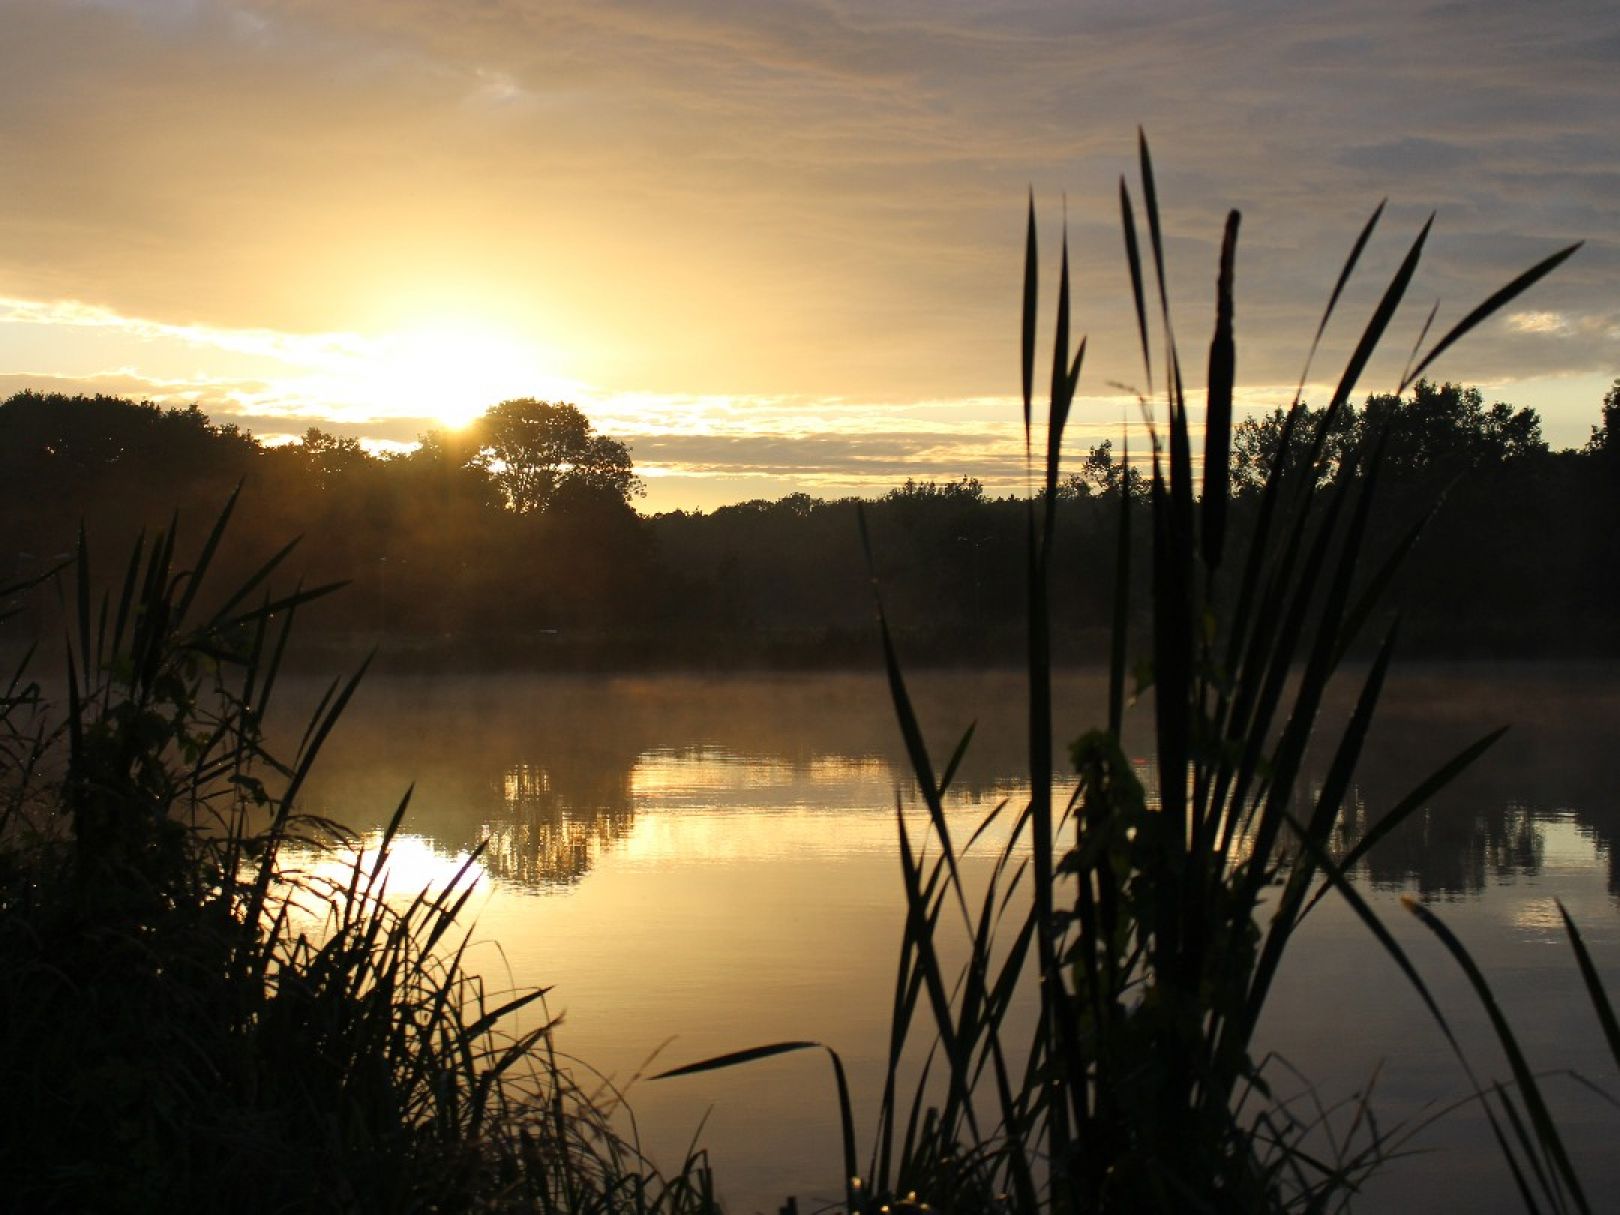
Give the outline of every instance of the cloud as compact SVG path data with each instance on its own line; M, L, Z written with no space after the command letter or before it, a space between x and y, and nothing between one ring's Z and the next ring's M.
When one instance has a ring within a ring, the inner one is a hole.
M353 334L290 334L268 329L231 329L199 324L174 324L121 314L107 307L74 301L44 301L0 297L0 325L33 325L57 328L107 330L146 341L165 340L286 363L312 363L333 358L354 357L363 351L364 341Z
M1566 317L1561 313L1549 311L1528 311L1509 314L1505 319L1507 326L1515 332L1539 334L1563 334L1569 332L1570 326Z
M1613 359L1611 338L1577 318L1608 316L1620 254L1620 130L1611 119L1620 12L1610 2L1360 3L974 3L700 0L189 0L105 2L10 6L0 74L0 293L15 300L81 300L84 313L28 322L106 336L96 309L159 327L126 341L200 342L250 360L305 358L274 335L344 334L370 341L432 310L508 323L559 351L558 375L597 386L602 395L754 401L762 430L777 398L884 402L994 398L1016 390L1016 317L1025 188L1038 197L1046 286L1053 285L1064 199L1091 385L1142 379L1117 232L1116 180L1134 169L1136 123L1152 135L1178 329L1190 362L1208 337L1216 243L1228 205L1245 212L1238 266L1239 375L1250 386L1292 380L1345 251L1378 198L1393 200L1318 364L1342 360L1428 210L1440 218L1376 387L1397 376L1405 345L1437 296L1443 325L1560 244L1586 237L1581 255L1516 306L1573 318L1560 341L1504 322L1448 357L1444 373L1477 380L1582 373Z

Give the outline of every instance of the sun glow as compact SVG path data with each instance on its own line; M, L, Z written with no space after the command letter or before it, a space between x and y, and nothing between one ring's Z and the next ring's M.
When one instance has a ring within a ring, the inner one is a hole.
M555 399L577 396L579 386L547 369L554 362L541 347L495 328L461 323L429 323L396 332L378 340L368 361L369 394L380 412L414 415L433 419L450 428L461 428L500 401L521 396Z
M378 336L350 339L340 349L316 360L320 370L299 380L303 395L329 402L345 402L352 416L421 418L451 429L462 427L501 401L517 397L578 401L585 386L554 371L561 358L541 343L495 324L434 320L411 325Z

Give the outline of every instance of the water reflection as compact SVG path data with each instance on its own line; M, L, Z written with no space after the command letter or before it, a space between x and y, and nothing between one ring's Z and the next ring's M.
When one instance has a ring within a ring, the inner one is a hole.
M1358 874L1381 888L1412 889L1425 898L1454 896L1479 892L1491 883L1539 875L1545 852L1545 834L1542 813L1520 802L1499 802L1478 807L1431 806L1419 811L1407 822L1389 834L1368 853ZM1356 845L1378 817L1369 813L1365 801L1359 797L1340 822L1340 838L1346 850Z
M596 768L567 763L564 756L552 768L523 762L509 767L500 779L501 803L498 814L479 821L477 842L485 845L483 863L491 876L528 886L566 885L582 878L595 863L602 851L628 835L635 815L630 771L614 767Z
M501 802L477 816L477 842L485 843L484 866L493 877L538 890L567 886L582 879L608 849L621 848L643 861L675 852L668 832L648 828L647 816L736 814L740 819L776 818L761 830L755 821L739 821L708 834L707 843L693 844L693 834L708 824L684 823L680 852L699 850L716 859L745 850L752 856L791 845L792 833L780 822L785 811L882 806L893 796L893 774L887 762L875 757L817 756L805 762L766 755L748 755L713 746L651 749L621 764L598 750L587 758L547 755L547 764L527 762L510 765L500 778Z
M1431 771L1495 726L1509 725L1508 732L1476 763L1368 855L1363 874L1377 886L1411 888L1426 896L1444 898L1478 894L1492 885L1538 878L1559 868L1602 869L1610 895L1620 893L1613 842L1620 831L1620 750L1613 743L1620 726L1620 680L1613 668L1518 664L1420 669L1402 676L1387 698L1359 772L1358 804L1346 827L1356 835L1377 821Z
M312 806L365 831L385 819L410 780L417 784L406 828L448 862L486 841L489 897L476 909L478 936L499 945L498 967L511 983L554 986L570 1049L612 1075L631 1076L669 1035L680 1035L669 1062L705 1057L764 1040L833 1041L848 1064L857 1108L872 1109L903 916L895 858L894 802L915 803L884 686L878 678L814 677L746 679L376 681L317 766ZM1620 717L1620 673L1589 679L1543 670L1423 673L1390 687L1337 841L1346 852L1443 761L1506 719L1520 723L1493 751L1374 849L1356 877L1466 1034L1473 993L1389 893L1397 888L1453 901L1445 916L1478 953L1539 1065L1593 1069L1597 1034L1562 937L1555 898L1570 906L1607 976L1620 945L1612 839L1620 828L1620 751L1609 740ZM1352 914L1328 899L1279 978L1263 1039L1334 1099L1359 1090L1380 1058L1392 1062L1381 1088L1381 1120L1422 1119L1431 1102L1458 1096L1457 1065L1403 980ZM708 1075L681 1086L642 1086L634 1095L639 1124L656 1150L678 1161L703 1110L715 1108L704 1132L736 1210L765 1209L787 1193L821 1193L838 1154L836 1120L793 1079L789 1063ZM1021 681L1010 675L919 678L913 690L925 734L941 762L971 721L978 725L949 803L966 827L1004 798L1018 802L1026 752ZM1477 1153L1391 1175L1392 1195L1369 1199L1368 1210L1499 1209L1512 1192ZM1058 747L1099 719L1102 680L1068 675L1057 684ZM1125 748L1152 798L1157 775L1146 734L1127 734ZM1459 1143L1489 1143L1463 1112L1439 1129ZM1307 767L1303 790L1320 785L1325 757ZM1147 704L1130 714L1139 731L1152 723ZM1318 738L1329 756L1335 733L1325 725Z
M886 815L909 784L883 686L873 678L818 676L750 679L387 681L382 694L360 702L317 769L314 807L363 829L381 819L413 778L417 785L408 825L452 855L486 843L485 867L498 880L535 890L569 887L588 875L607 850L629 846L641 815L698 812L757 814L788 808L857 808ZM1369 852L1358 875L1375 885L1444 898L1475 894L1491 884L1539 876L1549 864L1603 865L1610 893L1620 893L1620 868L1612 844L1620 829L1620 751L1608 742L1620 709L1613 682L1541 667L1505 673L1470 669L1413 675L1390 692L1341 822L1340 842L1347 851L1442 760L1510 713L1521 721L1492 752ZM918 708L940 755L975 717L978 731L956 780L957 804L987 808L1016 795L1025 755L1018 679L994 674L918 679ZM1058 682L1059 720L1084 726L1102 701L1100 680L1072 675ZM1126 738L1151 799L1156 776L1144 738Z

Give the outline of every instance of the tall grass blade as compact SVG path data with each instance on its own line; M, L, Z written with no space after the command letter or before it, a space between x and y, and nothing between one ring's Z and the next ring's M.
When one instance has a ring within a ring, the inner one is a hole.
M1575 253L1585 242L1576 242L1544 259L1495 292L1457 323L1401 381L1398 391L1402 392L1446 350L1463 336L1506 304L1540 280Z
M1408 528L1393 547L1347 611L1335 661L1343 660L1373 612L1384 600L1385 595L1395 576L1415 546L1434 514L1434 510L1430 509Z
M916 948L915 930L908 915L903 931L890 1022L890 1034L883 1092L880 1102L874 1161L869 1172L879 1193L888 1190L893 1147L894 1122L898 1072L924 979L919 967L913 965Z
M1048 421L1048 450L1042 496L1043 520L1038 529L1036 501L1030 500L1026 505L1027 737L1030 790L1029 816L1033 862L1033 893L1041 1016L1053 1036L1064 1034L1065 1019L1057 965L1053 883L1052 754L1052 725L1048 581L1056 517L1056 478L1063 426L1068 410L1068 291L1066 234L1054 346L1052 392ZM1056 1077L1047 1086L1048 1150L1057 1157L1066 1153L1069 1136L1065 1103Z
M1153 391L1152 362L1140 252L1133 209L1127 184L1122 175L1119 185L1119 195L1127 264L1130 275L1137 324L1144 364L1147 394L1151 396Z
M1414 275L1434 220L1433 213L1427 219L1380 300L1346 366L1330 401L1308 463L1314 466L1321 453L1329 426L1346 404L1374 351L1380 342Z
M1117 740L1121 737L1123 728L1124 692L1128 651L1131 562L1131 493L1128 437L1122 444L1124 474L1121 481L1112 606L1108 709L1109 733Z
M860 1178L855 1153L852 1109L845 1070L841 1059L836 1051L822 1043L808 1040L796 1040L768 1044L716 1056L663 1071L648 1078L651 1082L733 1067L785 1054L811 1049L825 1050L833 1066L839 1101L846 1187L851 1191L849 1197L851 1210L860 1209L854 1193L860 1189Z
M145 545L144 528L137 536L131 551L118 601L111 638L111 645L116 652L124 649L125 629L131 622L131 614L135 599L135 591Z
M1238 600L1231 617L1225 667L1229 671L1236 671L1244 651L1254 652L1254 639L1261 634L1255 617L1265 609L1263 603L1258 603L1266 580L1263 576L1265 564L1271 551L1271 533L1277 518L1284 480L1287 474L1286 455L1291 449L1292 436L1303 410L1296 402L1285 417L1278 443L1279 457L1270 470L1263 488L1260 505L1242 576L1239 581Z
M1165 262L1160 218L1150 152L1144 129L1138 127L1138 155L1143 194L1144 209L1147 219L1161 310L1161 321L1163 325L1167 351L1174 351L1175 341L1171 325L1166 283Z
M1305 385L1309 378L1309 372L1336 305L1387 205L1386 199L1380 201L1362 228L1342 266L1312 340L1294 398L1295 405L1301 401Z
M1325 841L1332 826L1365 741L1394 650L1396 630L1391 628L1367 677L1350 720L1341 739L1311 820L1303 828L1313 841ZM1249 1010L1256 1014L1263 1005L1286 945L1301 917L1301 904L1316 871L1309 855L1295 865L1282 894L1250 981ZM1242 1026L1245 1038L1253 1029L1252 1021Z
M1566 1208L1556 1184L1549 1179L1548 1169L1537 1150L1533 1136L1522 1120L1516 1107L1500 1082L1493 1082L1489 1093L1480 1096L1492 1125L1499 1148L1513 1175L1522 1200L1531 1215L1537 1215L1541 1210L1519 1160L1521 1151L1534 1174L1536 1183L1551 1202L1555 1210L1562 1212ZM1490 1096L1495 1096L1520 1151L1515 1150L1490 1109Z
M261 722L268 712L290 638L297 610L295 605L282 614L282 626L276 638L258 693L257 707ZM268 609L268 592L260 618L268 623L273 618Z
M1203 514L1202 540L1204 563L1211 572L1219 567L1223 553L1230 486L1230 452L1235 364L1233 277L1240 214L1235 209L1228 214L1221 250L1217 292L1217 319L1209 353L1202 508Z
M949 788L970 744L976 730L976 723L970 723L955 747L939 779L939 790L942 796ZM971 849L971 843L967 846Z
M77 543L75 549L76 577L75 594L76 616L78 631L79 653L86 668L86 679L90 679L90 665L96 661L96 651L91 649L90 614L91 582L89 553L85 525L81 519L78 529Z
M272 600L261 607L226 618L222 616L218 618L216 627L230 629L249 624L264 614L274 615L303 605L336 592L350 584L345 580L322 584L308 589L300 587L297 591Z
M1038 296L1038 253L1033 195L1032 189L1029 197L1023 282L1021 332L1021 366L1023 421L1027 459L1031 443L1033 387Z
M1436 317L1440 306L1440 301L1438 298L1427 315L1414 342L1406 363L1403 367L1400 382L1401 386L1407 384L1410 378L1413 364L1418 358L1419 354Z
M214 622L222 621L271 577L301 542L301 537L295 537L278 550L235 589L213 613Z
M1556 1171L1557 1180L1583 1213L1591 1209L1557 1127L1546 1105L1538 1083L1486 979L1463 944L1440 919L1410 895L1402 897L1402 904L1440 939L1466 976L1485 1010L1508 1061L1535 1134L1535 1140Z
M861 1197L862 1185L856 1153L852 1102L845 1067L837 1051L828 1046L827 1051L834 1071L840 1119L840 1129L847 1208L852 1214L864 1210L864 1204Z
M375 656L374 650L363 661L334 698L314 730L306 735L307 740L301 751L292 777L282 798L283 807L289 807L293 805L323 745L353 696Z
M1607 993L1579 931L1561 900L1555 900L1562 918L1585 985L1613 1058L1620 1065L1620 1024L1617 1020Z
M1063 233L1060 264L1059 291L1052 356L1049 416L1043 484L1046 504L1046 518L1050 520L1055 504L1055 490L1058 462L1061 450L1061 431L1067 414L1070 325L1070 283L1067 232Z
M1252 844L1255 862L1250 869L1248 897L1253 898L1265 880L1264 865L1280 835L1282 812L1286 809L1332 669L1336 633L1353 574L1357 552L1354 543L1344 544L1336 569L1325 571L1330 540L1334 537L1337 519L1354 485L1348 466L1340 479L1300 577L1271 668L1265 720L1270 721L1269 703L1276 702L1303 633L1306 619L1324 572L1332 579L1320 607L1320 620L1283 734L1272 757L1269 785Z
M244 482L238 481L220 511L194 565L183 594L174 614L174 621L177 626L185 619L200 590L206 573L217 551L234 510Z
M913 851L901 808L897 801L896 809L902 876L907 901L909 929L917 948L917 964L922 974L936 1026L949 1066L949 1097L952 1111L961 1111L973 1125L976 1121L967 1084L969 1062L957 1033L934 934L936 919L921 885L919 867ZM962 888L957 884L958 897Z
M1495 744L1510 728L1504 725L1470 744L1439 767L1416 786L1370 828L1363 835L1345 854L1339 863L1347 873L1374 847L1394 830L1414 812L1425 805ZM1307 913L1322 896L1320 892L1306 908Z
M1304 826L1291 816L1285 815L1299 845L1308 855L1313 865L1324 877L1327 886L1337 892L1380 944L1411 984L1450 1046L1472 1078L1472 1072L1455 1034L1429 989L1407 954L1346 875L1347 870L1330 857L1319 841L1311 838ZM1258 1007L1253 1007L1250 1015L1258 1014Z

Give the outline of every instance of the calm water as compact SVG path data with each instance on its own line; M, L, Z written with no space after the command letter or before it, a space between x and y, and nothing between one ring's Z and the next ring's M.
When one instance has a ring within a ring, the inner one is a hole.
M644 1143L657 1158L676 1161L700 1124L732 1210L772 1210L788 1192L809 1199L838 1193L838 1152L833 1082L824 1057L804 1053L729 1072L648 1084L633 1079L656 1052L658 1068L781 1038L811 1038L835 1045L852 1069L857 1109L874 1109L902 914L894 824L896 802L915 810L884 688L876 678L808 676L751 678L370 680L324 756L310 804L363 830L381 825L410 781L416 788L393 888L444 880L470 848L490 839L475 915L480 968L520 986L549 985L563 1049L628 1089ZM1507 1075L1452 964L1397 904L1402 891L1429 899L1483 961L1538 1069L1576 1068L1611 1092L1620 1092L1556 921L1555 897L1570 907L1611 985L1620 992L1620 916L1612 841L1620 823L1620 669L1473 668L1411 670L1394 683L1364 764L1349 832L1382 813L1431 768L1492 726L1515 724L1494 753L1374 855L1355 877L1410 951L1487 1075ZM1309 1077L1324 1104L1353 1098L1379 1069L1372 1101L1381 1126L1414 1125L1466 1094L1464 1078L1404 978L1333 899L1315 912L1274 990L1259 1042ZM1010 675L967 675L918 680L919 712L938 758L972 720L980 723L950 806L964 827L1020 789L1022 684ZM1409 1144L1418 1153L1386 1167L1360 1210L1518 1209L1480 1119L1466 1106L1425 1127ZM1569 1081L1550 1085L1593 1193L1613 1192L1620 1174L1610 1155L1620 1113ZM1076 675L1056 688L1060 741L1099 722L1102 684ZM1277 1071L1279 1096L1300 1087Z

